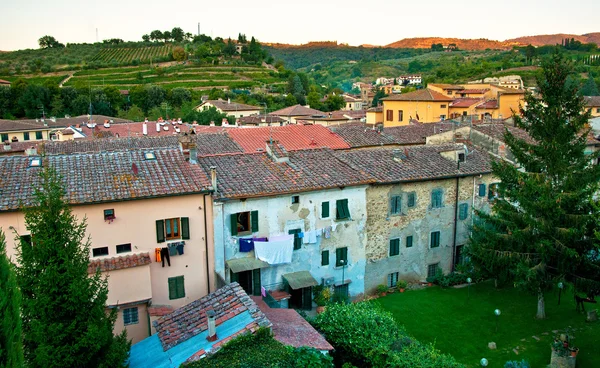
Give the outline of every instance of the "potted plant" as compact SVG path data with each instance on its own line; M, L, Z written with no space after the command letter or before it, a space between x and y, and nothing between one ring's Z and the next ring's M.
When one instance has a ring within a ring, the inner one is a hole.
M376 289L378 295L379 294L381 296L386 296L387 294L388 288L387 286L383 284L379 284Z
M314 300L317 305L317 313L322 313L325 309L326 304L330 301L332 296L330 288L321 286L317 291L315 295Z
M572 357L576 357L578 353L579 349L580 348L575 347L571 347L569 348L571 356Z
M399 280L396 285L396 288L402 293L404 292L407 286L407 282L404 280Z

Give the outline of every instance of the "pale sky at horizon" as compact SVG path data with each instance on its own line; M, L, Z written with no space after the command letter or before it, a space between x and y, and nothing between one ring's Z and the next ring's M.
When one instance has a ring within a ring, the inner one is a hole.
M0 0L0 12L2 19L0 30L0 50L7 51L29 48L39 48L37 40L44 35L51 35L62 43L96 42L96 27L98 31L98 40L113 38L136 41L153 30L170 30L174 27L180 27L186 32L196 34L199 21L202 33L214 36L237 38L238 32L253 36L260 41L299 44L311 41L336 41L356 46L362 44L385 45L404 38L428 37L484 38L499 40L531 35L563 33L576 34L599 32L600 0L573 0L568 2L556 0L506 0L502 1L446 0L430 0L426 2L383 1L375 2L348 0L305 0L301 4L269 0L232 0L216 2L172 0L167 2L154 0L106 0L102 1L76 0Z

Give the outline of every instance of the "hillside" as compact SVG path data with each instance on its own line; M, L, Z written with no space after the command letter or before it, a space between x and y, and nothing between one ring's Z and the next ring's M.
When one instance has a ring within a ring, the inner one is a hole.
M505 41L505 42L526 45L530 44L534 46L538 46L551 45L561 44L563 40L567 38L570 39L572 38L583 43L599 43L600 39L600 33L592 33L584 35L563 34L542 35L528 36L511 39Z
M430 49L432 44L442 44L446 46L450 44L456 44L459 49L466 50L483 50L488 49L507 50L513 47L514 43L496 41L485 39L465 39L453 38L431 37L425 37L421 38L406 38L387 45L384 47L397 48L409 48Z

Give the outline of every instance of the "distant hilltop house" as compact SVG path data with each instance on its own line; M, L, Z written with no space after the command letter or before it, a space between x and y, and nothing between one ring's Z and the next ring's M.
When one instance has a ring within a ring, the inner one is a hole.
M600 117L600 96L586 96L584 97L586 105L586 107L585 108L590 112L592 117Z
M379 77L378 79L377 77L375 84L378 85L384 85L393 84L394 82L394 78Z
M524 89L524 84L521 77L518 75L508 75L510 76L494 77L489 77L482 80L477 80L468 82L468 84L474 84L487 83L497 85L501 87L516 89Z
M396 80L397 84L404 85L420 85L422 82L422 77L419 73L418 75L407 75L399 76Z
M234 102L231 102L229 98L227 101L220 99L216 100L207 100L202 103L195 108L197 111L201 111L209 109L210 107L214 107L221 113L238 118L254 115L259 115L261 108L257 106L253 106Z
M0 79L0 87L5 86L5 87L9 87L11 86L11 82L4 80Z

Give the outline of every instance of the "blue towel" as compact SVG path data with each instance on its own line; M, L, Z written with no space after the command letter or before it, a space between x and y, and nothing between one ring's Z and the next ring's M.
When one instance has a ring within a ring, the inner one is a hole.
M254 250L254 240L252 239L239 239L240 251L241 252L249 252L253 250Z
M182 241L181 243L180 243L176 246L178 254L181 255L185 254L184 253L184 245Z
M302 232L297 234L297 238L302 239L304 237L304 233Z

